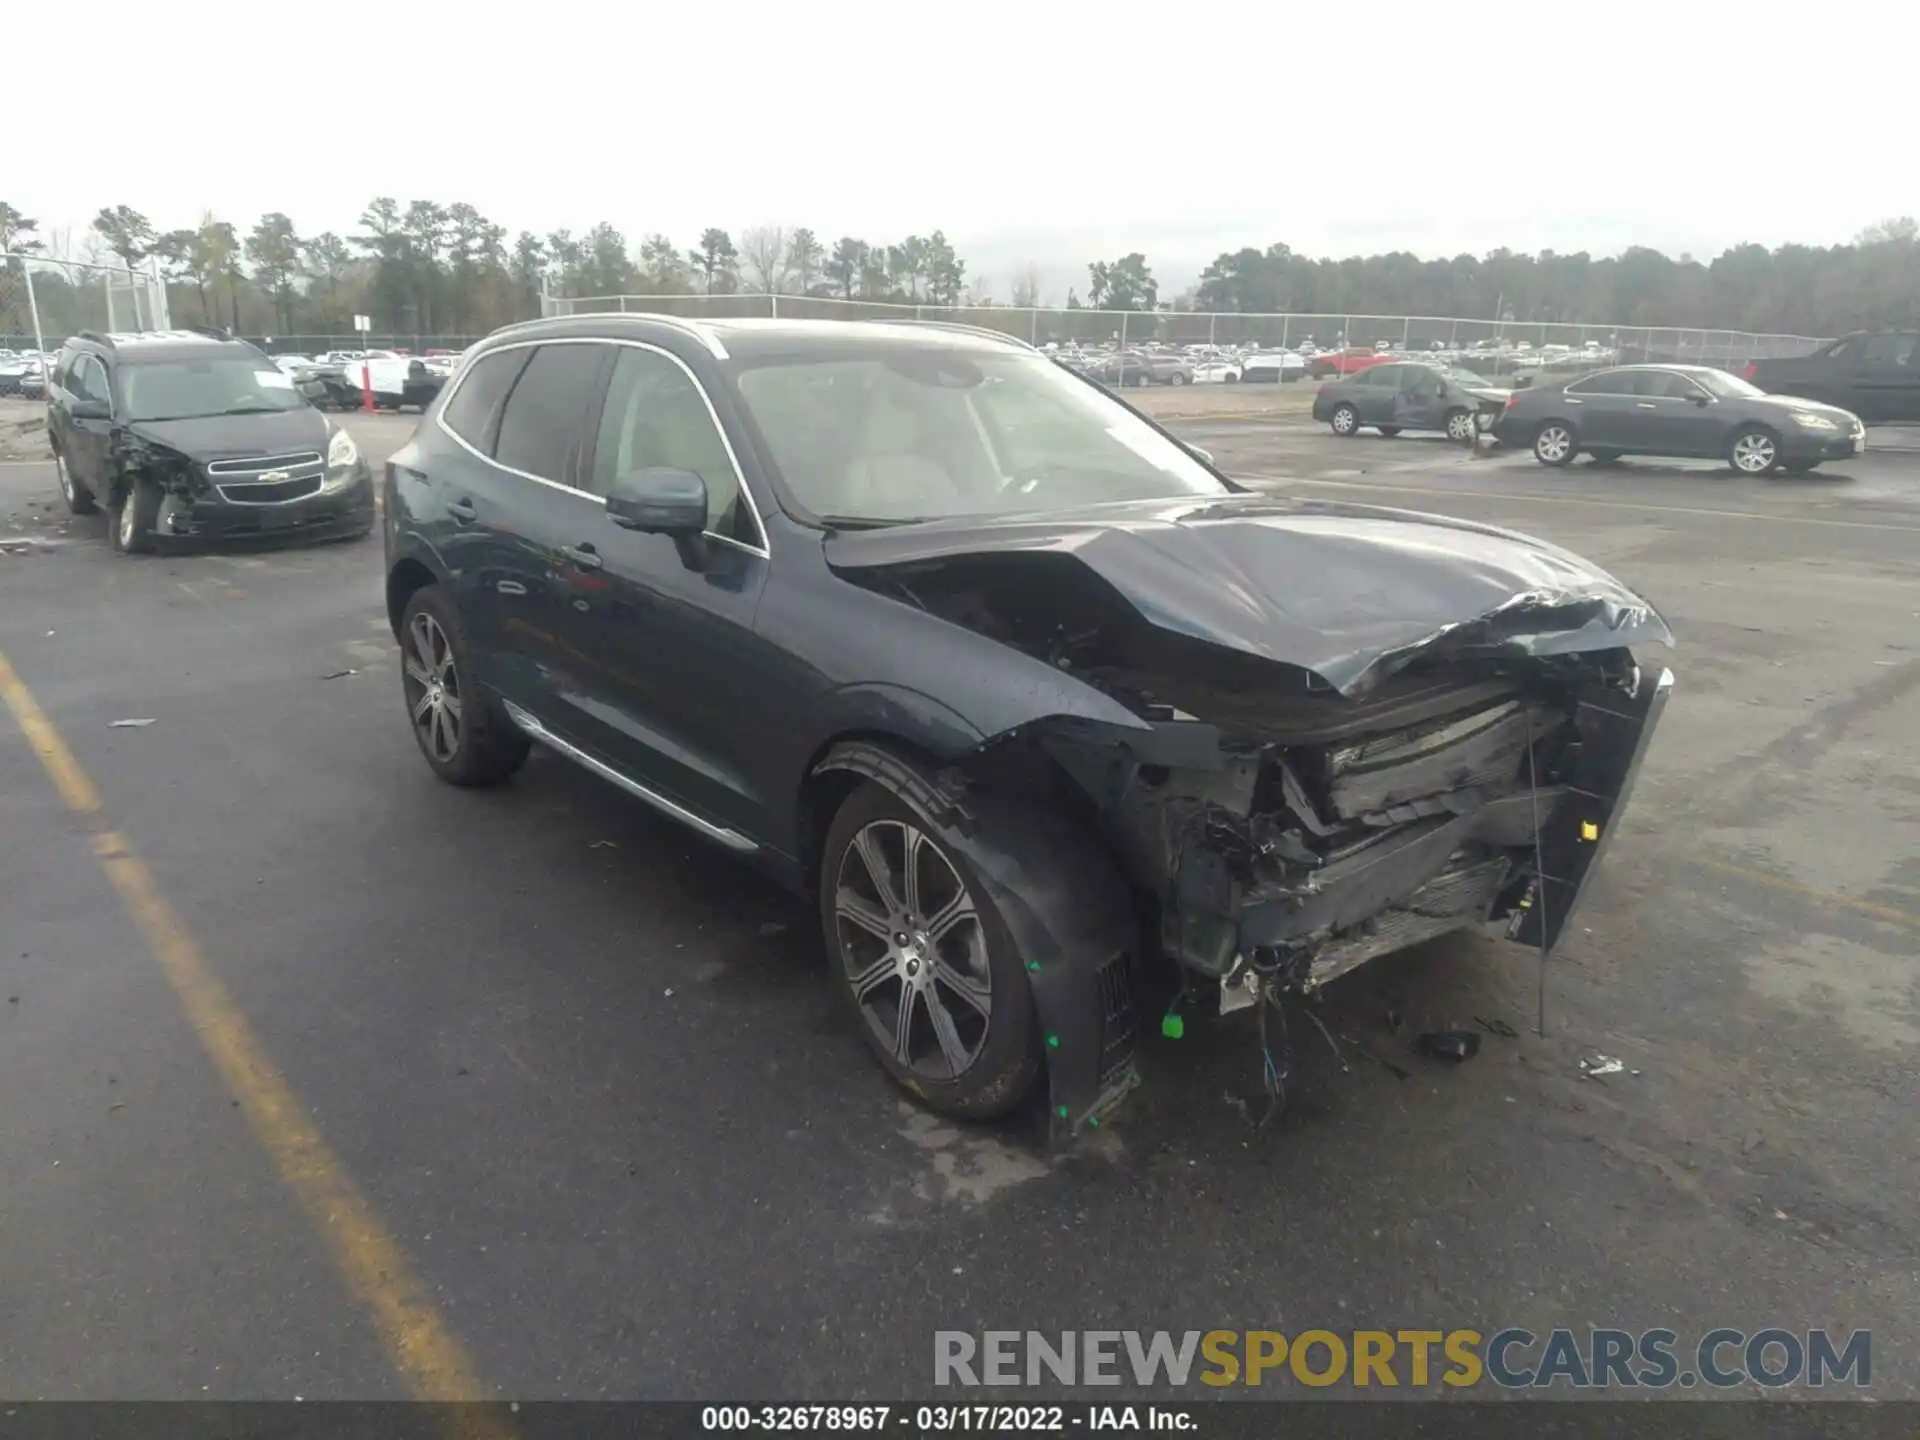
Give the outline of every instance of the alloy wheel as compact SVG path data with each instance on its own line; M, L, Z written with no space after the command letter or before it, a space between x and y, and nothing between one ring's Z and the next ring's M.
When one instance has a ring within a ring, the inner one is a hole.
M54 457L58 486L64 499L71 505L75 497L72 479L63 458L57 452Z
M910 822L883 818L864 825L842 852L836 877L834 924L841 960L861 1016L901 1065L932 1080L959 1078L977 1060L986 1041L992 1013L991 975L981 915L956 867L929 835Z
M462 696L458 674L448 637L433 616L423 611L412 617L403 658L404 686L410 717L422 747L431 758L444 764L452 761L459 749L463 732Z
M1557 425L1550 425L1540 430L1535 443L1535 453L1541 459L1549 463L1557 463L1567 458L1572 447L1572 437L1565 428Z
M1337 434L1350 434L1357 426L1357 414L1349 407L1342 406L1335 411L1332 417L1332 427Z
M1474 438L1476 427L1474 417L1467 412L1461 411L1453 414L1448 420L1447 433L1451 439L1462 442Z
M1741 435L1734 444L1732 457L1734 465L1745 473L1762 474L1773 467L1777 455L1777 449L1772 439L1764 433L1756 431Z

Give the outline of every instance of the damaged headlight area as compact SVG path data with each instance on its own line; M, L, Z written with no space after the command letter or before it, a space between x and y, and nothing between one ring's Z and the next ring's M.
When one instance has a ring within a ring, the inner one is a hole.
M355 480L359 468L360 454L351 436L343 429L336 428L332 433L327 450L324 488L331 491L345 487Z

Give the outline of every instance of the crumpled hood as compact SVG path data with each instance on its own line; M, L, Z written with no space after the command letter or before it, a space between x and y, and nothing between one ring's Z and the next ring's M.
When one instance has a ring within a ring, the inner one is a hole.
M1343 695L1357 693L1391 674L1421 649L1471 626L1463 640L1520 655L1570 654L1645 643L1672 644L1671 632L1651 606L1606 572L1564 549L1524 535L1446 517L1383 508L1279 497L1237 496L1105 505L1048 513L960 518L828 535L824 558L837 573L923 565L987 554L1069 554L1104 580L1145 620L1160 629L1307 670Z
M325 455L332 430L325 418L317 410L304 406L293 410L171 420L126 422L124 430L138 439L161 445L197 462L317 451Z

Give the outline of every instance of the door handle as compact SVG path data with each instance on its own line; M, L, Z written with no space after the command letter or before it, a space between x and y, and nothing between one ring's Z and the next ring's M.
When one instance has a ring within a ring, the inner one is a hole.
M578 569L588 571L598 571L604 567L604 561L591 544L583 544L577 547L563 547L561 552Z
M470 522L477 518L477 509L472 501L463 497L450 503L447 510L457 522L464 523Z
M1659 408L1653 402L1647 401L1638 402L1636 408L1647 409L1651 410Z

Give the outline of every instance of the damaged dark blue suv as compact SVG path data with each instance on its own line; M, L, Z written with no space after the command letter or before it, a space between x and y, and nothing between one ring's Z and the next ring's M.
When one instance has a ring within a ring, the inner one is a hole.
M1133 1036L1175 990L1259 1016L1375 956L1481 924L1546 950L1563 930L1624 801L1671 678L1641 669L1629 647L1671 639L1655 611L1598 567L1542 541L1450 518L1250 493L1116 397L1001 334L950 325L677 320L603 313L510 326L478 346L384 475L387 594L406 720L432 771L457 786L502 782L538 742L784 881L815 907L835 986L885 1069L933 1108L964 1117L1005 1113L1043 1083L1056 1134L1096 1119L1135 1082Z
M282 370L254 346L213 333L164 331L124 334L84 332L63 347L48 390L48 430L62 495L75 515L108 509L110 542L121 553L136 553L192 542L247 538L341 539L366 535L374 523L372 475L349 435L311 405Z

